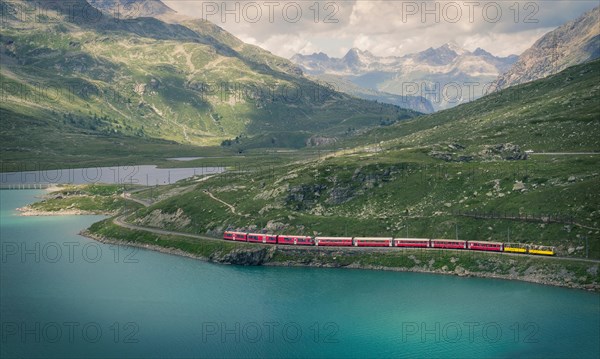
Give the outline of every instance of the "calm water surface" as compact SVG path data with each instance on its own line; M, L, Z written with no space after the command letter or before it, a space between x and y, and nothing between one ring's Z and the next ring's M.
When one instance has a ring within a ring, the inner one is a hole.
M354 270L223 266L143 250L99 244L77 235L80 230L102 218L97 216L19 217L13 209L33 201L42 191L0 191L1 211L1 266L0 277L1 357L52 357L69 358L92 357L208 357L272 358L327 357L349 358L368 357L433 357L472 358L491 357L598 358L600 354L600 295L585 292L517 282L419 274Z
M6 172L0 173L0 185L7 186L11 185L44 184L48 183L53 184L63 184L116 183L150 185L161 185L174 183L182 179L197 175L213 175L224 171L224 167L167 168L158 168L152 165L139 165L134 166L95 167L85 168L69 168L52 170L38 169L30 171L12 172Z

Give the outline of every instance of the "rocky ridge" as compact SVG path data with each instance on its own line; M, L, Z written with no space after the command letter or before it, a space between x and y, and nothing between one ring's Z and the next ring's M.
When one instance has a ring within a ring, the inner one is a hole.
M489 89L487 93L493 92L513 86L529 82L555 74L569 67L591 61L600 57L600 7L596 7L575 20L571 21L548 33L541 38L530 48L521 55L519 59L510 70L500 76Z

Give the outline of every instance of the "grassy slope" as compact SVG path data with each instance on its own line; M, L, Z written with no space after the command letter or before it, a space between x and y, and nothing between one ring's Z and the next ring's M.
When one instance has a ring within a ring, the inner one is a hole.
M79 185L75 186L69 185L46 196L42 201L36 202L27 207L33 210L44 212L59 212L63 210L79 210L88 213L108 214L112 213L116 213L124 209L131 210L142 206L137 203L129 201L121 197L123 191L123 187L119 185Z
M484 145L510 142L526 149L549 152L572 151L600 151L600 139L598 132L600 105L600 62L596 61L589 64L569 68L557 75L543 80L509 88L503 91L491 94L479 100L446 111L419 117L418 120L409 121L381 130L374 130L367 135L347 143L348 146L375 143L386 141L383 145L385 149L426 146L440 144L459 143L467 148L462 153L469 154L477 153Z
M483 147L510 142L538 150L587 151L598 149L598 100L592 97L598 90L599 61L570 69L551 78L509 90L513 101L504 101L506 94L496 94L460 107L365 135L361 142L345 143L350 149L318 158L251 172L218 176L197 185L196 189L183 195L174 196L136 213L138 223L149 224L157 215L181 211L191 220L183 229L163 221L162 226L195 233L218 233L227 227L251 230L267 229L272 232L286 232L333 235L383 235L406 236L423 237L454 238L458 226L459 238L509 241L556 245L560 255L585 256L585 236L590 240L590 258L600 258L600 228L599 155L565 156L530 156L528 160L508 161L494 155L477 155ZM431 156L431 151L459 141L465 147L462 154L474 156L471 162L444 161ZM237 215L207 195L205 189L220 199L235 206ZM476 213L494 217L481 219L462 216L458 213ZM505 129L503 135L483 137L499 126ZM554 103L563 103L551 112L546 108ZM517 116L527 108L529 116ZM503 215L522 219L500 219ZM384 139L384 143L369 144Z

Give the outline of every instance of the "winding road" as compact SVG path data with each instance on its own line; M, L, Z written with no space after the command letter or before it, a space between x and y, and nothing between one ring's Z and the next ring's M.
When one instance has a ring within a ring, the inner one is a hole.
M136 230L143 231L156 234L186 237L195 239L210 240L220 241L222 239L215 238L213 237L203 236L181 232L178 232L147 227L135 225L125 222L124 219L125 215L113 218L113 223L121 227L132 230Z
M232 213L237 215L241 215L241 214L236 212L236 210L234 206L216 197L211 193L207 190L206 189L202 191L205 193L214 200L215 200L223 204L229 208Z

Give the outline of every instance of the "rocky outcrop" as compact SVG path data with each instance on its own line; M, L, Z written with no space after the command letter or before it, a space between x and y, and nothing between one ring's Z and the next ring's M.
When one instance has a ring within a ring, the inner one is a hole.
M288 194L285 200L286 205L296 210L310 209L324 193L328 188L325 184L316 184L314 185L302 185L289 188Z
M529 157L519 146L511 143L506 143L502 144L498 144L494 145L486 146L486 148L480 152L480 156L484 159L492 159L515 160L525 160Z
M191 219L187 216L181 208L178 208L175 213L165 213L158 209L154 210L147 215L142 218L136 219L135 224L138 224L156 228L162 228L181 229L187 227L191 223Z
M315 135L310 137L310 138L306 140L306 146L309 147L314 147L325 146L329 145L334 144L338 141L337 140L336 138L327 137L316 135Z
M225 264L232 264L246 266L255 266L262 265L271 260L273 255L274 247L264 248L250 249L236 249L224 255L218 253L208 259L212 261Z

